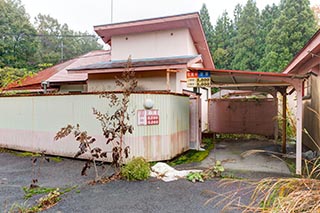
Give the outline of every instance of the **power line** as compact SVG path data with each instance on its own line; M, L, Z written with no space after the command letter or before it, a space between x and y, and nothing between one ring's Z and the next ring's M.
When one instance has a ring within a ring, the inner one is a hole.
M64 34L60 35L46 34L35 34L19 33L20 34L14 33L0 33L1 36L23 36L40 37L59 37L57 38L66 37L90 37L94 38L97 36L93 35L80 35Z

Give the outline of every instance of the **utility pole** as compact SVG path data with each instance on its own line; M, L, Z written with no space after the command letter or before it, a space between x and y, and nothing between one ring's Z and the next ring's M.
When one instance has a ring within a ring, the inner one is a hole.
M113 23L113 0L111 0L111 23Z
M64 48L63 37L61 37L61 45L60 43L61 47L61 57L60 61L63 62L64 60Z

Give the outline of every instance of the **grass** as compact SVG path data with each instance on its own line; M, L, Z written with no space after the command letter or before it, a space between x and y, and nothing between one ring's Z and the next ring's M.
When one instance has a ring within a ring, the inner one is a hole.
M32 188L26 187L24 187L22 188L25 194L24 197L24 199L28 199L34 196L35 195L42 194L46 194L51 192L55 190L56 190L56 188L52 188L40 187Z
M55 157L50 157L50 161L51 160L57 163L61 162L64 160L60 157L59 156Z
M26 152L15 152L13 153L15 156L22 157L39 157L42 155L38 153Z
M1 148L0 146L0 153L9 153L14 155L18 157L40 157L43 156L39 153L37 153L22 151L17 151L5 148ZM64 161L62 160L64 159L58 156L56 156L54 157L49 157L50 160L57 163Z
M34 195L43 194L47 194L56 190L58 189L56 188L39 187L33 188L28 187L24 187L22 188L25 194L24 197L24 199L28 199L34 196ZM61 194L63 194L69 192L78 187L76 184L75 186L67 187L61 189Z
M214 143L212 139L210 138L206 138L202 141L204 145L205 143L204 151L193 150L189 150L181 155L177 157L168 163L171 166L196 162L200 162L204 160L209 154L210 152L214 147Z

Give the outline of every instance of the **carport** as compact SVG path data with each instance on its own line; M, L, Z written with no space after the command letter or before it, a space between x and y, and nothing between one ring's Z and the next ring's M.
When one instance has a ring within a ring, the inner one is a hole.
M297 94L296 130L296 174L301 174L302 160L302 107L303 87L303 83L306 76L280 73L262 72L243 71L235 70L201 69L203 68L189 68L190 71L209 71L211 74L211 87L223 89L238 90L246 90L269 93L275 98L277 93L281 93L283 100L282 112L283 118L282 116L283 121L287 120L286 119L286 109L287 95L291 95L295 90ZM282 122L283 123L282 130L282 150L285 154L286 150L286 122ZM288 92L288 87L293 88Z

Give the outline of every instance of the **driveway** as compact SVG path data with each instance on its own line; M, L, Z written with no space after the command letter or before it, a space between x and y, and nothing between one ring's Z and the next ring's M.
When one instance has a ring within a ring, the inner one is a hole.
M167 183L156 179L150 179L146 181L134 181L130 182L121 180L111 182L106 184L90 185L86 183L94 178L93 170L88 171L88 176L80 176L80 172L83 165L83 160L64 159L60 162L42 162L40 169L40 173L37 177L39 181L39 185L45 187L69 187L77 185L77 188L63 195L61 200L57 205L46 211L47 212L61 213L80 212L92 213L113 212L221 212L222 206L216 206L214 201L205 206L204 203L214 196L210 192L222 193L229 190L238 190L237 183L226 188L219 187L219 179L213 180L202 183L193 183L183 179ZM25 206L32 203L32 199L28 201L24 200L22 186L29 186L33 177L33 173L31 157L19 157L9 153L0 153L0 212L7 212L14 203L18 203ZM248 202L249 194L240 198L244 201ZM34 167L38 173L39 167ZM240 212L236 210L228 212Z
M88 171L88 176L81 176L80 173L85 161L63 158L61 162L38 160L37 166L32 166L32 157L19 157L11 153L0 153L0 212L7 212L14 202L24 205L32 204L39 196L27 201L23 199L24 193L21 187L29 186L33 178L37 178L41 187L57 187L61 188L68 187L77 186L76 189L62 195L62 200L55 206L45 212L64 213L77 212L81 213L128 212L221 212L227 201L217 206L218 199L205 205L208 200L214 196L213 193L222 194L229 191L237 192L241 198L241 202L246 203L250 202L250 193L245 193L239 190L239 183L228 184L228 187L221 187L220 179L216 179L199 183L193 183L183 179L167 183L151 177L148 181L132 181L130 182L122 180L114 181L106 184L88 185L89 181L94 179L94 175L93 168ZM243 150L239 153L235 152L233 148L225 148L221 150L212 151L207 159L202 162L189 165L181 165L176 168L180 169L193 167L194 168L205 167L212 163L212 159L236 159L229 164L225 164L227 171L234 166L247 165L245 172L241 172L231 171L232 176L252 179L253 178L261 178L267 176L285 176L289 175L285 169L283 173L277 172L283 162L275 161L269 156L262 156L252 157L247 160L262 164L253 166L244 159L237 157ZM275 165L271 170L255 171L251 169L255 168L263 168L266 163L270 165ZM255 148L250 146L251 142L241 144L240 147ZM240 212L242 211L233 209L225 212ZM226 146L236 147L234 143L229 143ZM41 163L40 170L38 164ZM230 152L234 155L229 156ZM224 148L226 144L222 144Z

